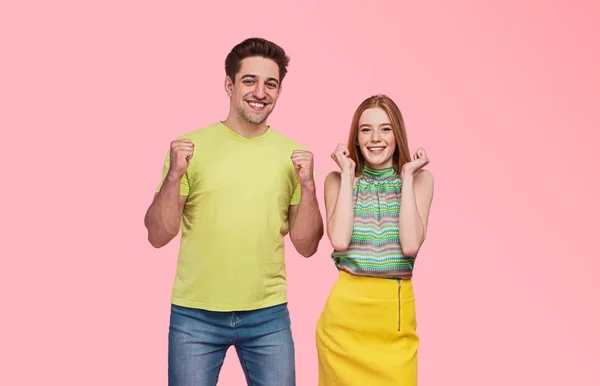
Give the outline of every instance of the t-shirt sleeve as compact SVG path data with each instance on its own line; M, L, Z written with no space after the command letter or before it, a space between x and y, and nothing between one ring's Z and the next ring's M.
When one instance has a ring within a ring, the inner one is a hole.
M296 179L296 184L290 202L290 206L298 205L300 203L301 193L301 189L300 185Z
M161 181L156 190L156 194L160 191L170 167L170 150L166 155L165 159L162 172L162 176ZM187 173L182 176L180 187L180 196L189 196L189 192L190 190L189 186L189 182Z

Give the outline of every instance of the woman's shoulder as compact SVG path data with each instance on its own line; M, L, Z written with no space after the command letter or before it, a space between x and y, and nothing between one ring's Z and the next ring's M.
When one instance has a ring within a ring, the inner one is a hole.
M329 180L341 180L341 172L339 171L334 171L336 170L329 172L326 177L326 181Z
M433 174L427 169L422 169L417 172L417 173L414 178L415 183L428 184L434 183L433 182Z
M336 171L334 170L327 174L327 175L324 182L326 186L339 186L341 183L341 179L342 179L340 171ZM355 186L357 181L359 177L354 176L353 181L353 186Z
M421 194L432 195L434 188L434 180L433 175L430 171L425 169L420 169L417 173L414 178L414 182L413 184L416 190Z

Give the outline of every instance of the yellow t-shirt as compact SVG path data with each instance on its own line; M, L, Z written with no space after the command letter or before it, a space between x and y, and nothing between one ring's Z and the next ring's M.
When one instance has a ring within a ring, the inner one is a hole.
M217 311L237 311L258 309L287 302L286 275L284 257L284 236L289 232L288 217L289 206L300 204L300 189L291 160L292 151L307 149L270 127L262 136L246 139L219 122L181 136L177 139L189 139L195 144L194 155L180 184L180 195L188 196L182 219L182 236L171 300L174 305ZM163 181L169 168L168 154L163 169Z

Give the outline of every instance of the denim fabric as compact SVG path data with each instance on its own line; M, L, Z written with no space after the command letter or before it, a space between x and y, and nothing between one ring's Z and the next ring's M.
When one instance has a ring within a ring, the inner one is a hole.
M234 312L217 312L172 305L169 332L168 372L169 386L215 386L228 348L234 345L249 386L295 386L295 369L294 346L287 303L257 310Z

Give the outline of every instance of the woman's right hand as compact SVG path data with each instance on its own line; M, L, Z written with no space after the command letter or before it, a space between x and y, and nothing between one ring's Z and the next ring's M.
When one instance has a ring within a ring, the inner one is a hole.
M348 172L354 175L356 165L354 161L349 157L349 152L346 145L342 144L338 144L335 150L331 155L332 158L337 164L340 168L341 172Z

